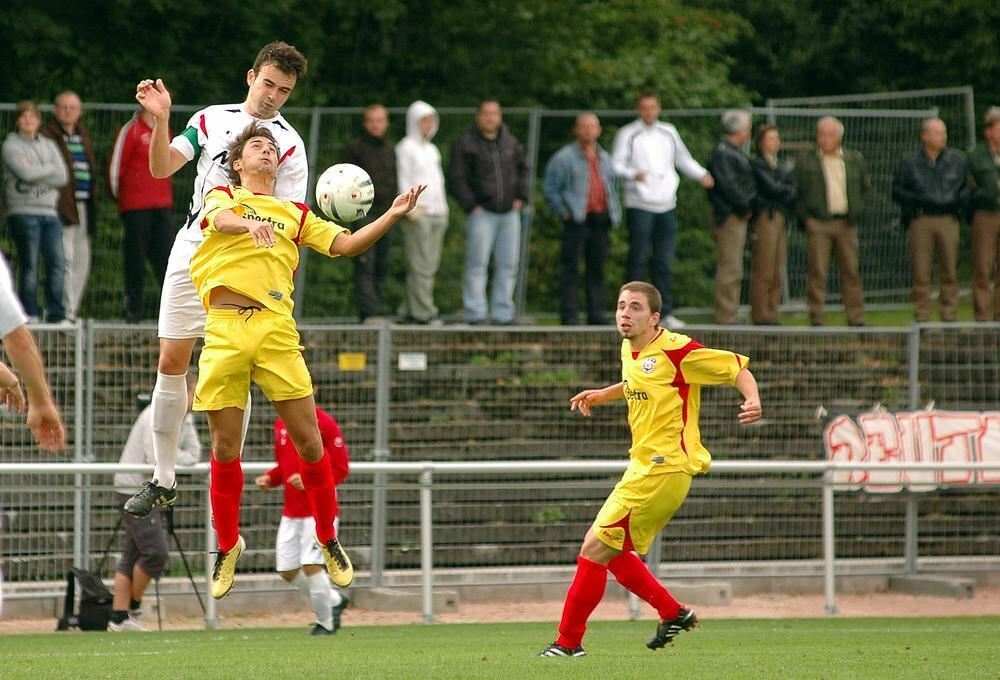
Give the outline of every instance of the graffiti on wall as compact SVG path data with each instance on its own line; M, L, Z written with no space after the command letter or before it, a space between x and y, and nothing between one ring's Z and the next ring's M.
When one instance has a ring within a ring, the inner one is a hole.
M828 461L876 463L943 462L973 463L980 462L1000 462L1000 412L964 412L931 410L897 413L876 409L853 418L844 415L833 418L824 429L824 445ZM835 472L834 483L875 492L894 492L906 488L913 491L929 491L941 485L987 483L1000 484L1000 470L971 471L965 470L898 471L873 469Z

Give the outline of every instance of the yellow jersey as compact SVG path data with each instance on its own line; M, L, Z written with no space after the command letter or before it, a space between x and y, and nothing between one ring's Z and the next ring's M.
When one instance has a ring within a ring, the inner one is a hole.
M632 436L629 470L645 475L682 471L692 475L707 472L712 458L702 443L699 429L700 385L734 384L739 371L749 365L748 357L733 352L706 348L686 335L661 330L640 352L633 352L627 339L623 340L621 351L623 387L628 410L628 420Z
M303 203L284 201L268 195L258 195L240 186L219 186L206 195L200 226L204 239L190 261L190 276L207 311L211 290L223 286L255 300L270 311L291 316L293 308L293 276L299 261L299 246L305 246L329 256L329 249L336 236L349 230L320 218ZM247 219L271 222L275 236L275 243L271 248L255 247L251 236L247 232L232 234L219 232L215 226L216 215L230 209L238 215Z

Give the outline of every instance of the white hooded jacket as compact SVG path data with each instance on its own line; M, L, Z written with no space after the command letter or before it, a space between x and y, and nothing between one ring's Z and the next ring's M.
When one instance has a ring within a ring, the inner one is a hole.
M406 136L396 146L398 184L400 193L419 184L426 184L427 188L420 198L418 205L428 215L447 216L448 210L440 150L431 141L438 131L439 122L436 110L426 102L418 100L409 105L406 115ZM422 135L419 124L420 120L429 115L435 115L434 125L426 140Z

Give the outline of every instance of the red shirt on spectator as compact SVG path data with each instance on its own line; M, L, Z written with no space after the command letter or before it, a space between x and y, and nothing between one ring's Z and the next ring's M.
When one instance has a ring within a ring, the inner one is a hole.
M157 179L152 176L149 169L149 151L152 129L138 113L116 133L107 168L107 182L109 190L118 205L119 213L138 210L172 208L173 202L171 178Z
M274 453L277 465L266 473L272 488L284 484L284 500L283 515L292 518L312 517L312 512L306 492L295 487L288 482L289 477L299 473L299 456L289 436L282 420L278 417L274 426ZM324 451L324 459L328 460L331 466L335 485L339 485L347 478L349 471L349 454L339 426L332 416L317 407L316 413ZM336 504L336 489L334 504L335 514L339 514L339 509Z

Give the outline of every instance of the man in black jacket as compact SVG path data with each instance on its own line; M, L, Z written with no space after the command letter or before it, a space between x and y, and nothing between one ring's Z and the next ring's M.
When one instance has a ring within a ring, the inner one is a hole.
M452 147L449 169L449 190L467 213L466 226L467 247L463 291L464 316L467 322L474 325L492 321L505 326L514 322L516 312L513 299L517 276L520 238L519 210L528 197L528 174L526 158L522 145L503 123L500 105L495 99L480 102L475 123ZM494 263L489 305L486 298L487 268L492 254Z
M741 148L749 141L751 133L750 115L745 111L731 110L722 114L721 123L724 134L708 158L707 169L716 182L708 191L708 197L713 209L715 223L713 233L718 255L715 281L714 308L715 322L721 324L730 324L736 321L743 275L743 259L748 223L757 191L749 159Z
M984 116L982 143L970 152L967 159L972 191L971 202L971 245L972 249L974 314L977 321L1000 321L1000 107L991 107Z
M922 147L918 152L901 163L893 180L892 199L901 205L901 224L910 231L908 235L912 272L912 296L916 321L923 322L929 319L931 277L936 252L941 291L939 301L942 321L955 321L958 307L958 284L956 272L959 242L959 217L968 199L966 160L963 154L947 147L947 130L943 120L933 118L923 121L920 136Z
M364 109L362 135L345 146L340 162L357 165L366 170L372 179L375 191L374 202L367 216L351 226L354 231L387 212L397 194L397 182L396 157L393 143L386 137L389 125L387 109L381 104L372 104ZM387 235L362 254L354 258L355 272L355 287L361 321L378 318L382 313L384 286L389 267L391 241Z

